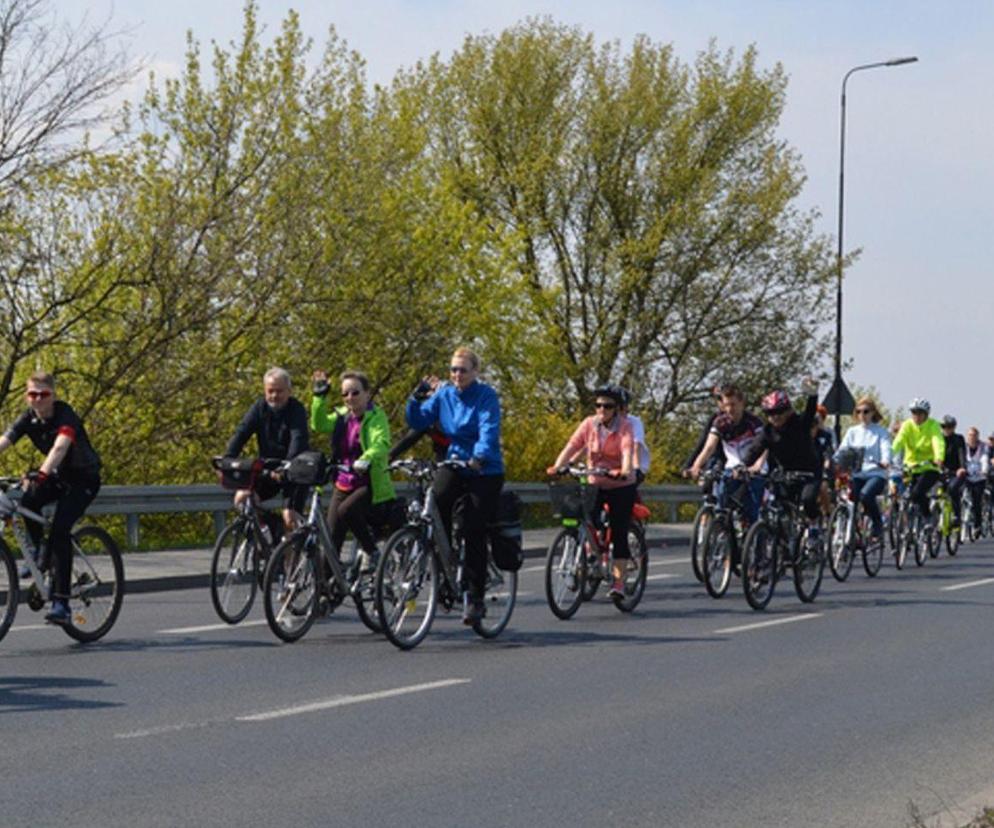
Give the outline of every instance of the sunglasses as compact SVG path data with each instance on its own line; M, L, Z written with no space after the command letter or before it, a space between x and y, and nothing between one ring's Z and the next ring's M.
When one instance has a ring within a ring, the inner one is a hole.
M359 389L353 389L347 390L342 392L342 398L349 398L354 396L358 396L363 392Z
M470 369L462 366L450 366L449 371L455 374L468 374L470 371Z
M27 391L26 395L28 399L44 399L52 396L52 391L48 390L44 390L40 391Z
M873 413L871 409L863 408L859 408L861 409L856 409L855 413L858 415L869 414Z
M594 406L596 410L597 409L612 410L616 408L616 404L612 402L596 402Z

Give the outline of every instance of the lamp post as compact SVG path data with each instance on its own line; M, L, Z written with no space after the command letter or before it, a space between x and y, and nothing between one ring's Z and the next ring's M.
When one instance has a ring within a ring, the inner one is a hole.
M834 374L834 381L831 393L835 397L835 432L837 443L841 438L840 414L843 407L843 394L845 387L842 380L841 365L842 319L843 244L844 180L846 109L846 84L850 76L856 72L873 68L890 67L917 62L917 56L908 56L853 67L844 75L841 90L840 151L838 222L836 328Z

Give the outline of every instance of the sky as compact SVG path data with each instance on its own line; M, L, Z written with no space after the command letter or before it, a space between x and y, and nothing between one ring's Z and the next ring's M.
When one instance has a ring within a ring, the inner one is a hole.
M386 84L397 70L435 53L450 56L467 34L496 33L527 17L545 15L591 32L599 42L618 39L625 46L639 33L672 45L681 60L690 61L714 39L718 46L738 53L754 44L762 66L782 64L790 80L779 134L801 154L808 180L796 206L819 211L818 230L836 239L838 221L841 81L851 67L901 56L918 56L918 63L858 72L847 82L844 249L863 251L844 282L843 358L853 364L844 377L851 387L873 385L887 407L906 406L910 397L926 396L935 415L954 414L963 426L975 424L986 434L994 431L994 390L988 360L994 337L994 304L983 291L992 284L988 252L994 215L990 199L994 177L994 1L974 0L879 2L872 0L613 0L455 2L451 0L260 0L260 20L273 34L290 7L299 13L303 30L321 47L331 25L367 62L369 80ZM66 20L112 18L114 26L129 29L130 50L161 76L179 74L188 29L206 46L213 39L225 45L238 37L243 0L52 0Z

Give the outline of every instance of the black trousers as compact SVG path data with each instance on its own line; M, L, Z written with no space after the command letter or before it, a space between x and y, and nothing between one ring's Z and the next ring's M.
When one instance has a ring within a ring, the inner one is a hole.
M362 486L350 491L344 491L336 487L334 488L327 512L328 523L336 549L340 552L347 532L351 531L362 547L368 554L376 551L376 541L368 520L372 504L372 494L369 486Z
M972 514L975 526L979 528L982 518L981 513L983 493L986 484L984 480L974 481L967 480L966 484L969 489L972 500Z
M962 493L967 481L965 477L961 478L954 475L950 479L947 489L951 498L955 517L957 521L961 519L961 511Z
M622 560L631 558L631 554L628 539L628 533L631 521L631 514L637 494L637 486L634 484L618 488L600 488L598 496L598 504L607 504L609 509L608 520L611 531L614 558Z
M919 506L922 516L927 520L929 513L929 492L935 484L940 478L940 473L935 470L928 470L914 476L910 494L911 501Z
M463 498L460 509L461 529L465 542L465 575L469 591L475 598L482 598L485 586L487 562L487 524L494 521L498 499L504 480L504 475L461 475L455 470L443 467L437 471L433 486L437 505L448 535L452 538L452 523L453 507L458 499Z
M25 508L38 512L46 505L54 502L56 505L48 540L48 556L54 565L53 578L53 597L65 599L69 597L72 559L71 531L75 523L81 518L99 490L101 483L99 478L75 481L56 481L50 478L42 484L30 487L24 493L21 503ZM41 547L43 528L32 521L26 520L27 530L37 549Z
M821 510L818 501L821 483L821 478L803 483L793 483L786 487L787 496L791 501L800 503L806 516L813 521L818 519L821 514Z

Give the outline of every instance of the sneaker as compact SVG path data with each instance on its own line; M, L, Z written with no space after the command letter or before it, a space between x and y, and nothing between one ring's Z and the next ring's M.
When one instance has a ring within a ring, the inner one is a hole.
M64 626L70 622L71 618L71 614L66 600L57 599L52 602L51 610L46 614L45 619L48 623Z
M619 598L624 598L625 594L624 581L620 579L615 579L607 595L612 598L618 597Z
M375 572L379 559L379 549L370 554L364 550L360 550L358 558L359 566L359 570L361 574L370 574Z
M472 599L467 602L465 606L462 620L464 625L471 626L477 623L483 619L485 615L485 605L483 601L479 599Z

